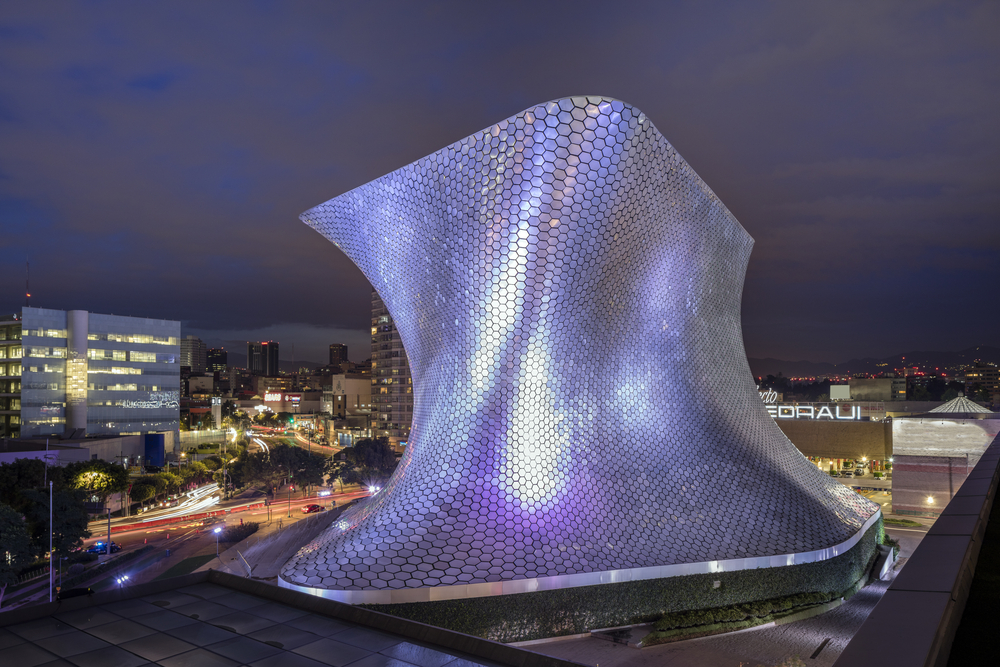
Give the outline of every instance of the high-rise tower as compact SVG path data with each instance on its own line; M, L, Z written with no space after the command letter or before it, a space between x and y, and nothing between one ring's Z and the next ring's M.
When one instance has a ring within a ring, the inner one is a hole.
M391 443L399 445L408 441L413 415L413 387L408 358L398 331L388 310L377 292L373 288L372 295L371 357L372 361L372 397L375 437L388 437Z
M251 375L271 377L276 377L280 374L279 365L279 343L272 341L264 342L248 342L247 353L247 359L248 369Z

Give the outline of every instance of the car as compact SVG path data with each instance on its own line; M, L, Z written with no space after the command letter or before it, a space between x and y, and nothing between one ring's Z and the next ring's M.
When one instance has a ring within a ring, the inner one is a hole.
M302 513L314 513L324 511L324 509L321 505L311 504L306 506L302 507Z
M87 549L87 553L103 554L107 554L107 546L105 542L98 542ZM111 540L111 554L121 550L121 547Z
M858 468L853 473L855 477L863 477L865 473L863 469L859 468Z
M841 477L846 478L853 478L854 476L852 472L850 471L846 471L841 474Z
M834 471L830 473L831 477L838 478L840 477L840 473Z

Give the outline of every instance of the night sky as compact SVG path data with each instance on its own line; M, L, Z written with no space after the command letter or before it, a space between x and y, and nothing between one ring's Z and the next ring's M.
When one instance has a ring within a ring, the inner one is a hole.
M30 261L33 306L182 320L184 332L245 353L245 339L278 339L286 358L325 362L328 343L347 342L352 360L368 358L369 288L363 276L335 247L297 220L301 212L531 106L554 98L587 93L619 98L641 109L756 239L743 296L744 337L749 356L836 362L918 349L952 350L1000 341L1000 2L870 2L804 3L452 2L213 2L6 2L0 5L0 312L12 312L24 304L25 259Z

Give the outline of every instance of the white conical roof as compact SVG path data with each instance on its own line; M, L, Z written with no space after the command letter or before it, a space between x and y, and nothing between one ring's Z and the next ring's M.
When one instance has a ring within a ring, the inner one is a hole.
M972 413L976 414L989 413L992 411L987 409L963 396L959 396L930 411L934 413Z

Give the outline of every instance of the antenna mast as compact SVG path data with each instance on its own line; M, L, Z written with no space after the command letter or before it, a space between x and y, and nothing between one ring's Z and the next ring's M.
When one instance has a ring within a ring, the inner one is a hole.
M30 263L26 259L26 289L25 287L26 299L25 305L26 307L30 306L30 289L29 285L30 275Z

